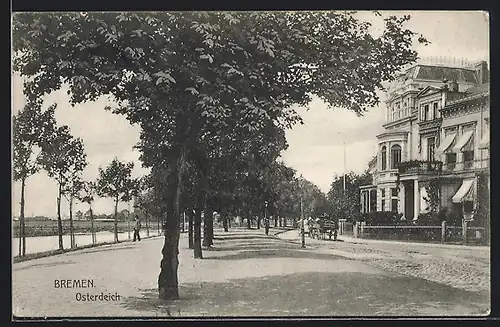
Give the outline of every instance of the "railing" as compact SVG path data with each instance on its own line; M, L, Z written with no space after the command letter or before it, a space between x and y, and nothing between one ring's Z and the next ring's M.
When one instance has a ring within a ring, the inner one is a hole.
M475 160L471 160L459 162L442 164L444 165L443 166L442 170L445 171L459 171L468 170L481 169L485 169L489 168L489 159L477 159Z
M403 162L398 165L399 174L409 174L413 173L432 172L437 172L442 171L443 163L439 161L427 161L413 160L411 161Z
M31 255L44 252L57 251L59 247L59 242L57 221L50 220L46 221L32 221L27 218L25 227L26 245L26 254ZM75 239L75 248L82 248L95 245L114 242L114 222L104 221L94 221L93 229L91 221L87 220L75 220L73 223L73 228ZM148 224L144 221L141 222L142 226L140 233L141 238L148 238L146 237L161 235L160 224L156 221L148 220ZM133 226L126 221L118 221L118 227L119 241L131 240L133 237ZM19 256L19 221L14 221L13 230L12 245L13 257ZM63 220L62 232L64 249L71 249L71 242L69 221Z
M416 241L421 242L446 243L457 243L465 245L476 244L488 244L486 228L482 227L469 226L468 223L461 226L449 226L443 222L441 226L398 225L396 226L374 226L359 222L353 227L354 233L354 237L360 238L382 240Z

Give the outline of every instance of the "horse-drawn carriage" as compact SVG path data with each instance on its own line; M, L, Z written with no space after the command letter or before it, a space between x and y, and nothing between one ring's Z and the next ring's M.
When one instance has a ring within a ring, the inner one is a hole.
M312 221L309 227L310 233L311 238L322 239L326 239L326 235L331 240L333 235L335 241L337 238L337 230L338 230L336 221L331 218L327 216L321 216Z

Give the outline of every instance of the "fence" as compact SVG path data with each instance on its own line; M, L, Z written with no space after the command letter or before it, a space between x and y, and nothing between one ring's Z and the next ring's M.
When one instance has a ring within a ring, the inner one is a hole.
M443 221L441 226L373 226L367 225L363 222L356 223L353 227L353 236L359 238L386 240L396 240L426 242L457 243L468 245L476 244L481 245L489 244L487 232L484 227L475 227L469 226L465 221L462 226L449 226Z
M26 220L25 233L26 254L33 254L58 250L59 248L59 242L57 221L34 221ZM110 243L114 242L114 222L102 221L94 221L94 232L92 235L92 225L90 221L81 221L75 220L73 228L75 237L76 248L87 247L95 244ZM133 222L126 222L120 221L118 224L118 237L119 241L131 240L133 236ZM161 234L161 228L156 221L146 224L143 220L140 234L141 238L156 236ZM20 241L19 234L19 223L15 220L13 228L12 251L14 257L19 256ZM70 232L69 221L64 220L62 228L63 244L65 250L71 248Z

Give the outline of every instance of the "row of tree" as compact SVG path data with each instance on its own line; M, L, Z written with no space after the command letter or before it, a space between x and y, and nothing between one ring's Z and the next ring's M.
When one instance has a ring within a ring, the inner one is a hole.
M152 169L148 179L154 211L165 218L165 239L158 278L159 296L163 299L177 299L179 295L177 271L178 267L178 250L181 216L185 212L193 215L194 243L195 256L201 258L201 211L209 226L214 210L224 218L231 214L247 217L262 215L267 203L280 215L285 215L290 208L278 205L281 201L274 188L276 182L274 170L288 171L275 161L286 147L285 130L302 121L291 105L307 106L314 94L333 107L345 107L360 114L379 102L376 91L404 65L416 60L417 54L411 49L414 33L402 27L409 17L386 17L384 32L376 38L369 34L370 23L359 21L352 12L308 12L166 12L144 13L24 13L15 15L13 21L14 68L26 78L25 91L26 97L37 98L68 85L72 104L90 101L104 95L112 95L118 105L109 109L141 127L140 152L143 165ZM283 189L297 187L297 183L289 182ZM290 201L296 204L295 195L290 195Z
M92 214L92 204L96 194L102 197L109 197L114 200L115 234L115 241L118 241L117 221L118 205L119 201L127 202L131 201L133 196L140 192L140 181L131 177L133 167L133 163L123 163L115 158L106 169L99 167L99 176L96 181L84 181L82 175L87 163L82 139L73 137L68 126L58 126L55 117L56 104L43 111L41 99L30 100L13 118L13 162L14 180L21 183L19 227L19 256L25 256L26 252L25 197L26 182L29 177L43 169L58 185L57 198L58 240L60 250L64 250L61 211L62 197L67 199L69 206L70 243L71 248L76 247L73 223L73 206L77 200L88 204L92 223L92 230L94 230Z

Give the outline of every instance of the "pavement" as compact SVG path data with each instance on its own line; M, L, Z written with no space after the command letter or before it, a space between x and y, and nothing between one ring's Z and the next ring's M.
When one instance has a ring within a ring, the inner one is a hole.
M408 316L487 315L490 308L489 290L479 282L474 289L467 278L469 288L445 280L435 281L428 275L455 275L457 271L466 270L465 276L477 273L483 265L489 265L489 256L478 250L473 251L437 248L416 251L411 246L406 250L399 245L320 241L307 239L307 249L301 249L294 230L274 236L279 230L271 229L270 236L264 235L264 230L249 230L233 228L227 233L216 229L213 249L204 249L204 259L194 259L192 251L188 247L186 235L182 235L180 242L179 266L180 300L165 302L158 300L157 282L163 237L157 237L136 242L104 246L13 264L13 314L17 316L57 317L167 317L282 316ZM88 279L93 281L93 288L55 288L56 279ZM116 301L81 301L81 295L106 293L120 296ZM407 266L399 268L398 262L422 264L421 269ZM423 276L407 273L407 269L425 272ZM442 266L433 263L442 260Z

